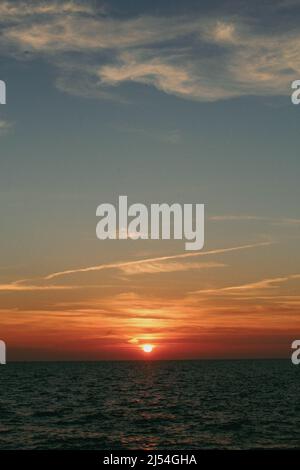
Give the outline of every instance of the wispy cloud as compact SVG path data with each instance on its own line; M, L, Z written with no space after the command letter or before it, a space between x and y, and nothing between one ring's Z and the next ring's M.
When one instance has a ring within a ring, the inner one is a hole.
M44 1L40 2L32 1L22 1L16 2L6 1L2 1L0 5L0 21L15 21L21 18L33 16L72 14L75 13L92 13L92 8L86 1L86 4L72 1L61 1L63 2L55 1Z
M127 275L148 274L166 273L175 272L186 271L204 269L209 269L223 267L226 265L222 263L212 262L205 263L175 262L159 262L151 262L139 264L124 266L120 269Z
M52 273L36 279L22 279L10 283L0 284L0 291L31 291L63 289L67 290L85 287L94 287L83 284L75 285L55 285L49 283L57 279L66 278L72 275L83 274L108 270L117 270L126 275L153 274L200 269L207 269L218 268L226 265L218 262L196 263L187 262L191 259L199 257L216 255L251 249L267 246L273 244L270 242L261 242L252 244L216 249L208 251L193 252L157 257L128 261L124 261L112 263L106 263L98 265L71 269Z
M220 215L210 216L208 220L215 221L254 221L267 222L273 225L283 225L294 226L296 227L300 225L300 218L280 217L275 217L261 216L242 214L235 215L231 214L226 214L224 215Z
M214 221L242 221L253 220L255 221L266 220L266 218L258 216L252 215L240 215L227 214L223 215L219 215L211 216L210 215L209 220Z
M43 285L27 284L27 281L16 281L16 282L0 284L0 291L9 292L9 291L18 292L18 291L23 292L38 291L65 290L69 290L81 288L83 286L59 285Z
M109 14L98 8L94 10L89 3L47 1L39 4L35 2L1 2L0 14L3 27L1 52L16 55L26 53L44 58L56 66L59 72L57 83L60 89L74 94L110 98L115 95L117 87L127 82L150 85L164 92L193 100L212 101L246 95L286 95L290 93L290 82L300 74L300 33L297 29L279 30L270 32L261 29L245 16L225 16L221 13L209 16L194 14L163 16L142 15L131 17L124 17Z
M164 256L131 261L124 262L110 263L67 270L53 273L48 275L43 278L45 280L52 280L58 278L80 273L85 273L104 270L111 269L118 269L122 270L130 268L134 266L137 268L143 265L149 265L149 263L165 262L166 261L187 259L197 257L207 256L227 253L261 247L270 245L272 242L259 242L261 243L256 243L232 247L216 249L208 251L204 251Z
M13 125L14 124L6 120L0 118L0 136L5 135L12 129Z
M191 292L191 294L210 294L235 293L245 291L258 291L256 290L275 288L281 284L287 282L300 279L300 274L296 273L298 274L293 274L279 277L269 278L263 279L258 281L237 285L225 287L199 290Z
M178 129L161 129L161 130L138 127L133 127L121 125L113 126L119 131L129 134L136 134L134 135L145 137L155 141L176 145L182 140L182 132Z

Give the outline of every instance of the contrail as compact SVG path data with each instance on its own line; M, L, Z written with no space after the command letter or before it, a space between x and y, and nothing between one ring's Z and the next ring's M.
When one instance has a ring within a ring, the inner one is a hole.
M181 254L158 257L150 258L139 260L123 262L105 264L81 268L66 270L60 272L56 272L48 275L42 278L44 280L51 280L56 278L70 275L79 273L83 273L111 269L119 269L124 267L152 262L158 262L186 258L212 255L244 250L264 246L270 245L274 242L262 242L260 243L250 244L227 248L216 249L204 252L186 253Z

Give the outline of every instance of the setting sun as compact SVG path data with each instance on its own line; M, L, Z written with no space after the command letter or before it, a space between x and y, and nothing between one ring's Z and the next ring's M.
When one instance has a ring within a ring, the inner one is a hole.
M151 344L146 344L142 346L143 351L147 353L151 353L153 350L154 346Z

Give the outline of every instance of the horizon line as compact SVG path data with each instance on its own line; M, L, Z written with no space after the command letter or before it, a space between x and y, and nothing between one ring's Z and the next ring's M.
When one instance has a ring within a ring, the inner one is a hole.
M180 362L188 362L221 361L254 361L277 360L290 360L290 357L243 357L237 358L194 358L172 359L156 359L152 358L144 359L81 359L68 360L63 359L51 360L19 360L7 361L6 365L10 364L45 363L84 363L113 362Z

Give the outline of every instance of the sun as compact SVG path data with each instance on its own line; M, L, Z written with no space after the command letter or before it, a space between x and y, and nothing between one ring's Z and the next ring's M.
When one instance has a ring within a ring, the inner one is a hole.
M152 344L144 344L142 347L143 351L146 353L151 353L153 351L154 347Z

